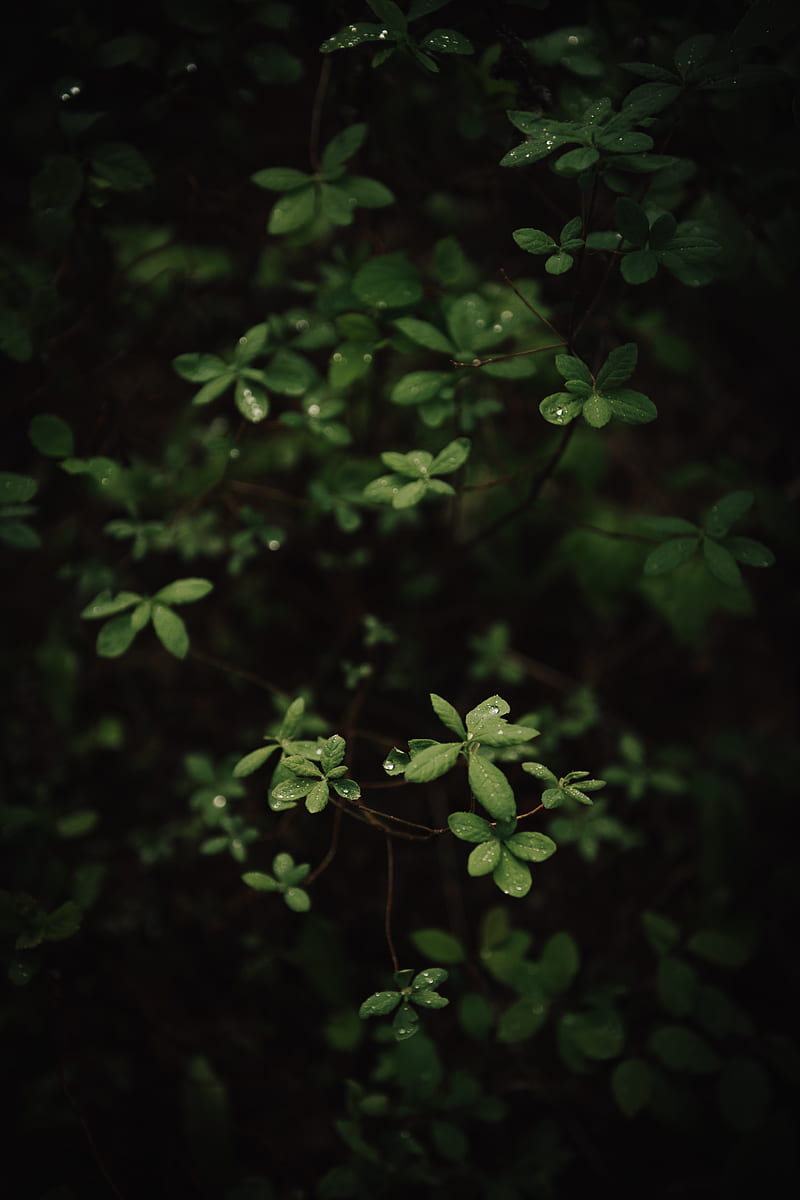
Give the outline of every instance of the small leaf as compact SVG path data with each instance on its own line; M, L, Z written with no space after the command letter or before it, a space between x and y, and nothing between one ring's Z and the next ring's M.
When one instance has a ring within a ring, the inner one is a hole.
M523 898L530 889L532 882L530 870L527 865L514 857L505 847L501 847L501 859L492 876L494 882L501 891L510 896L517 898Z
M501 845L499 841L492 839L475 846L468 857L467 869L470 876L477 877L492 873L501 861Z
M50 941L60 941L73 936L80 928L82 917L81 909L72 901L67 901L47 915L44 925L44 937Z
M468 775L470 787L475 797L491 816L498 820L510 820L516 816L516 804L512 788L503 772L493 763L481 755L474 753L469 755Z
M42 413L32 419L29 426L29 436L32 443L39 452L50 457L59 458L68 457L74 453L74 438L70 426L60 417L54 414ZM0 501L5 499L0 489Z
M632 389L619 389L606 392L605 397L611 408L614 417L621 422L628 424L639 424L648 423L657 418L658 414L655 404L644 394Z
M181 604L195 602L209 594L214 585L209 581L201 578L186 578L177 580L161 589L153 597L154 601L169 605Z
M742 588L744 583L740 570L732 554L720 543L710 537L706 537L703 542L703 553L706 564L710 572L724 584L731 587Z
M539 966L547 989L553 996L565 992L576 976L580 966L580 957L577 944L571 934L565 931L561 931L554 934L546 941L539 959Z
M642 923L645 935L648 941L657 954L662 955L667 953L675 947L680 939L680 931L677 925L669 919L649 910L645 910L641 916Z
M306 173L293 168L275 167L265 169L257 172L250 177L253 182L264 189L285 192L295 190L310 183L312 178Z
M413 756L405 772L406 780L413 783L420 783L432 781L445 773L455 765L461 751L461 743L436 743Z
M229 372L229 365L217 355L202 353L187 353L176 357L172 362L173 368L180 377L190 382L205 383Z
M448 815L448 825L451 830L459 839L475 843L486 842L494 837L492 827L489 822L476 814L458 812Z
M324 54L343 49L350 49L362 44L381 40L382 26L372 23L361 22L349 25L324 41L320 47L320 52Z
M284 894L284 901L291 910L298 913L310 911L311 906L311 898L305 890L295 887L288 887Z
M243 874L241 878L247 886L257 891L276 892L281 890L281 886L275 878L268 874L261 872L254 871Z
M646 245L649 237L649 222L645 211L634 201L628 197L622 196L616 202L614 208L614 221L616 229L622 234L625 239L633 245L639 247Z
M572 268L574 260L571 254L563 250L558 253L548 258L545 263L545 271L549 274L555 276L559 276L564 274Z
M101 657L116 658L123 654L131 644L136 634L132 624L130 614L125 613L106 622L99 631L96 643L96 651Z
M349 204L369 208L378 208L388 206L395 202L395 197L389 188L379 181L367 177L348 175L339 181L339 186L346 196Z
M602 428L611 420L612 412L611 407L603 394L594 390L584 402L582 413L584 419L592 428Z
M638 357L638 346L634 343L626 343L612 350L597 375L595 383L597 389L605 391L618 388L621 384L627 381L634 372Z
M452 441L447 445L435 456L428 469L428 473L432 475L447 474L459 469L466 461L469 455L471 446L470 438L461 437Z
M410 507L419 502L425 494L427 489L427 485L425 481L419 480L401 486L393 496L392 501L392 506L397 509L402 509Z
M264 763L278 748L277 743L259 748L242 757L236 764L233 769L233 775L237 778L244 777L249 775L261 767Z
M530 228L523 228L513 232L512 236L519 247L532 254L542 254L549 253L558 248L558 244L547 234L541 230Z
M741 518L751 507L754 499L752 491L738 491L725 495L709 510L704 521L704 528L706 533L715 538L723 536L727 533L731 525Z
M557 776L548 768L544 764L536 762L523 762L521 765L523 770L540 780L548 782L553 784L557 783Z
M589 168L599 161L600 155L598 150L592 147L581 147L563 154L556 162L553 169L556 173L568 177L572 177L581 173Z
M359 1016L363 1020L369 1017L386 1015L396 1009L401 999L400 993L396 991L384 991L372 994L360 1005Z
M536 831L522 831L505 840L504 844L516 857L525 861L542 862L551 857L557 848L556 843L549 837Z
M644 562L644 574L650 576L664 573L675 569L690 559L694 554L699 544L699 538L695 536L674 538L663 543L650 552Z
M344 778L332 780L332 785L337 794L343 798L350 801L355 801L359 799L361 795L361 789L358 783L351 779Z
M449 965L453 965L463 962L466 956L461 942L449 932L442 930L431 928L416 931L410 935L410 939L415 948L428 959Z
M317 193L314 187L308 186L303 188L285 193L276 202L271 211L267 227L268 233L276 236L292 232L310 223L314 219L317 199Z
M323 173L327 174L350 159L360 148L366 136L367 126L363 123L358 123L347 127L338 133L327 145L322 153L321 164Z
M392 403L402 405L423 404L438 395L442 388L452 382L451 374L440 371L414 371L402 376L393 387L391 394Z
M705 1039L688 1028L680 1025L670 1025L658 1028L650 1035L649 1044L653 1052L664 1065L676 1071L694 1075L711 1074L720 1068L720 1061L716 1053Z
M313 780L294 777L283 780L273 788L270 794L274 800L282 802L294 802L306 796L311 790L314 785Z
M423 296L422 282L419 272L401 251L376 257L360 267L352 281L353 290L358 298L366 304L380 308L393 308L406 307L419 301Z
M628 283L634 286L642 285L654 278L658 270L658 258L651 250L636 250L626 254L622 260L620 269L623 279Z
M421 44L426 50L431 50L438 53L468 55L473 53L473 47L467 38L457 31L450 29L435 29L424 38Z
M641 1058L630 1058L617 1064L611 1076L611 1090L618 1108L627 1117L633 1117L648 1104L653 1088L653 1071L649 1064Z
M178 658L185 658L189 648L189 636L184 622L180 616L164 605L155 602L152 611L152 621L155 632L165 649Z
M98 619L113 615L133 607L139 603L142 598L139 594L128 592L121 592L112 597L109 591L105 590L97 595L84 609L80 614L83 619Z
M467 733L462 720L456 709L447 701L435 693L431 693L430 698L433 710L445 726L463 740L467 739Z
M125 193L138 191L150 185L155 180L150 165L140 152L133 146L125 142L111 142L95 147L92 153L91 162L93 173L103 179L114 190Z
M584 402L583 398L578 398L567 392L560 392L545 397L539 405L540 413L549 423L560 426L567 425L581 413Z
M726 538L722 544L733 556L739 562L745 565L755 567L768 567L774 564L776 558L770 549L758 541L745 537L731 536Z
M413 317L402 317L396 319L394 324L404 335L417 344L431 350L452 355L456 353L456 348L443 332L429 322Z

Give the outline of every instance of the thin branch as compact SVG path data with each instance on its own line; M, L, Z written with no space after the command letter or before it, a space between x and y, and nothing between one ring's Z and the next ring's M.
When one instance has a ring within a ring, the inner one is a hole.
M500 274L506 283L523 303L559 340L561 344L568 344L566 339L557 328L538 311L535 307L521 292L511 280L504 268L500 268Z
M564 341L558 342L528 350L517 351L482 359L475 359L470 362L462 362L451 359L451 365L458 367L466 367L479 368L485 365L506 360L535 354L554 349L565 347L568 344Z
M394 856L390 836L387 833L386 840L387 866L387 887L384 925L386 938L392 960L394 973L399 972L399 963L392 935L391 922L394 882Z
M82 1111L75 1098L68 1084L63 1058L59 1054L58 1063L59 1077L62 1089L81 1126L90 1151L98 1170L118 1200L125 1200L124 1194L120 1192L103 1161L94 1138Z
M338 845L343 810L341 806L337 806L334 813L333 826L329 848L322 860L317 866L308 876L303 884L304 887L309 885L320 875L324 872L336 856Z
M276 685L256 674L247 670L230 665L202 651L191 648L189 652L189 657L226 673L244 678L258 687L286 700L290 698L289 694Z

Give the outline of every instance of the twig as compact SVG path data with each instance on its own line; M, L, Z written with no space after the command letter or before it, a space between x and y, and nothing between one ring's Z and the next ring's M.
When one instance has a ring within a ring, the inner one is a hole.
M399 963L392 935L391 921L394 881L394 856L390 837L387 833L386 840L387 864L387 887L384 925L387 942L392 960L394 973L399 972Z

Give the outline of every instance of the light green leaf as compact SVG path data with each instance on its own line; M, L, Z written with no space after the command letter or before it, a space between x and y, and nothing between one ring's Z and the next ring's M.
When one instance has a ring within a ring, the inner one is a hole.
M222 375L228 374L230 369L227 363L217 355L197 352L178 355L172 362L173 368L180 377L191 382L201 383L213 380Z
M258 770L278 748L277 742L273 744L259 748L242 757L233 768L234 777L239 778L247 776Z
M526 864L518 860L502 846L500 861L492 876L494 882L501 891L514 898L522 898L529 892L532 882L530 870Z
M516 805L513 790L504 773L493 763L481 755L474 753L469 755L468 775L470 787L475 797L491 816L497 820L510 820L516 816Z
M108 590L104 590L95 597L84 609L80 614L83 619L99 619L113 615L135 606L142 598L139 594L128 592L120 592L113 598Z
M290 350L282 348L276 352L263 374L263 381L269 389L283 395L295 397L303 395L318 381L315 369L306 358Z
M503 843L516 857L526 861L535 862L542 862L551 857L557 848L556 843L549 837L536 831L521 831L506 839Z
M133 627L129 612L112 618L103 625L99 631L96 643L96 651L101 657L116 658L123 654L128 648L136 635L136 631Z
M152 621L155 632L165 649L178 658L185 658L189 648L189 637L185 624L180 616L167 607L159 603L154 603L152 614Z
M350 801L355 801L359 799L361 795L361 790L360 786L356 781L345 778L332 780L332 785L337 794L343 798Z
M293 168L279 167L262 169L249 177L256 185L268 190L286 192L298 189L310 183L312 178L306 173Z
M461 743L437 743L423 750L414 756L404 772L406 780L413 783L419 783L428 782L441 776L453 767L458 759L461 748Z
M215 400L227 390L235 380L235 373L232 369L205 384L192 398L192 405L197 406L202 406Z
M461 718L454 706L437 694L431 693L430 698L433 710L445 726L454 733L463 741L467 739L467 733Z
M644 564L644 574L650 576L674 570L693 556L699 544L699 537L681 537L668 540L655 548L648 554Z
M489 822L476 814L457 812L448 815L448 824L450 829L459 839L475 843L486 842L494 837L493 829Z
M742 588L744 583L740 570L732 554L720 543L710 537L706 537L703 542L703 553L706 564L711 573L724 584L731 587Z
M308 812L314 814L322 812L329 802L329 785L325 780L321 780L312 784L305 797L305 806Z
M499 841L492 839L474 846L468 857L467 869L470 876L477 877L492 873L501 861L501 845Z
M140 602L133 610L130 615L131 623L133 629L135 633L139 632L147 625L151 618L152 612L152 601L148 599Z
M209 580L194 577L177 580L161 589L153 597L154 601L169 605L181 604L195 602L203 598L213 590L213 585Z
M351 203L347 193L339 187L324 183L320 187L320 209L324 218L336 225L345 226L352 224L354 217L355 203Z
M31 421L29 427L29 436L32 443L39 452L50 457L59 458L68 457L74 453L74 438L70 426L60 417L54 414L44 413L35 416ZM0 488L0 501L5 499Z
M288 887L284 894L284 900L287 906L293 911L298 913L310 911L311 906L311 898L305 890L297 887Z
M459 437L448 444L438 453L430 464L428 470L429 475L446 474L458 470L466 461L469 456L471 445L470 439L463 437Z
M293 776L292 778L283 780L274 787L270 794L274 800L282 802L294 802L306 796L315 785L313 780L303 779Z
M242 881L249 887L257 891L274 892L281 890L281 884L274 878L270 875L262 872L252 871L242 875Z
M584 402L582 398L578 398L567 392L558 392L544 398L539 405L540 413L549 423L560 426L567 425L581 413Z
M407 508L412 506L420 501L426 492L427 488L425 481L417 480L406 484L400 487L392 499L392 504L394 508L399 509Z
M554 276L559 276L564 274L572 268L574 261L573 256L569 253L565 251L560 252L548 258L545 263L545 272Z
M611 407L604 395L597 391L593 391L583 404L582 414L585 420L592 428L602 428L611 420L612 412Z
M235 391L235 402L238 410L244 418L252 423L257 423L264 419L269 413L269 398L265 390L248 380L239 378L236 382Z
M557 783L557 776L548 768L544 764L536 762L523 762L521 765L523 770L540 780L553 784Z

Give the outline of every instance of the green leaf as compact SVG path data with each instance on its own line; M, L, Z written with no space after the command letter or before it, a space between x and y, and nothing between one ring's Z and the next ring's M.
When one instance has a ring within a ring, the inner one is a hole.
M306 794L305 799L305 806L308 812L314 814L321 812L327 806L330 797L328 781L322 780L312 784Z
M257 891L276 892L281 890L281 884L274 878L271 875L261 872L254 871L243 874L241 878L247 886Z
M699 538L695 536L674 538L663 543L650 551L644 563L644 574L650 576L664 573L675 569L690 559L694 554L699 544Z
M703 542L703 553L706 564L710 572L724 584L731 587L742 588L744 583L740 570L732 554L720 543L710 537L706 537Z
M743 966L751 958L752 946L747 937L719 930L700 930L688 939L687 946L693 954L718 966L736 968Z
M461 743L437 743L423 750L414 756L405 771L405 777L407 781L415 783L429 782L441 776L454 766L459 756L461 749Z
M669 919L649 910L645 910L641 916L642 923L645 935L648 941L657 954L662 955L667 953L674 948L680 939L680 931L677 925Z
M289 909L297 913L308 912L311 907L311 898L305 890L297 887L288 887L284 894L284 901Z
M599 151L592 147L582 147L566 152L556 162L553 169L557 174L568 177L572 177L581 173L597 163L600 157Z
M369 1017L386 1015L396 1009L401 1000L401 994L396 991L381 991L373 994L362 1003L359 1010L359 1018L364 1019Z
M760 542L746 537L731 536L726 537L722 545L731 553L735 560L748 566L757 567L768 567L774 564L775 557L771 550Z
M461 942L449 932L434 928L429 928L416 931L410 935L410 939L415 948L426 958L449 965L453 965L463 962L466 956Z
M655 533L670 534L697 534L701 533L696 525L682 518L666 516L643 517L642 524L644 528Z
M136 634L129 612L118 616L114 617L101 627L97 636L96 647L97 652L101 657L116 658L123 654L131 644Z
M388 206L395 202L395 195L383 183L368 177L348 175L339 181L339 187L346 195L349 203L355 202L357 206L369 208L378 208Z
M362 44L381 40L382 26L372 23L360 22L355 24L351 24L327 39L320 45L320 52L324 54L343 49L351 49Z
M622 103L622 114L632 123L638 123L642 118L651 116L665 108L679 96L682 90L680 86L664 82L650 82L633 89L624 99Z
M557 784L557 776L548 768L544 764L536 762L523 762L521 765L523 770L540 780L553 784Z
M355 204L351 202L346 192L339 187L324 183L320 186L320 209L324 218L336 225L345 226L353 224Z
M423 292L420 274L403 253L396 252L382 255L366 263L357 271L352 284L356 296L365 304L380 308L399 308L415 304L422 298Z
M213 380L222 375L229 376L230 368L226 362L217 355L202 353L187 353L176 357L172 362L173 368L180 377L189 381L200 383Z
M699 982L695 970L681 959L665 954L659 961L657 971L657 990L660 1003L672 1016L685 1016L690 1012L693 1006Z
M213 584L205 579L193 577L177 580L161 589L153 597L154 601L169 605L181 604L194 602L203 598L213 590Z
M663 1065L675 1071L696 1075L713 1073L719 1069L720 1061L716 1053L705 1039L685 1026L676 1025L658 1027L649 1037L650 1048Z
M278 748L277 743L256 749L242 757L235 765L233 769L234 777L239 778L247 776L258 770Z
M189 648L189 636L183 619L171 609L160 603L155 603L152 612L152 623L157 636L165 648L176 657L181 659L185 658Z
M235 380L235 372L231 369L204 385L192 398L192 405L197 406L202 406L215 400L227 390Z
M395 320L394 324L403 334L418 345L428 349L452 355L456 354L456 348L441 330L430 323L414 317L400 317Z
M448 825L450 829L459 839L475 843L486 842L494 837L493 829L489 822L476 814L458 812L448 815Z
M113 615L133 607L139 603L142 597L138 594L129 592L122 592L112 597L109 591L105 590L97 595L84 609L80 614L83 619L98 619Z
M584 419L592 428L602 428L611 420L612 412L610 404L602 393L593 391L583 404L582 414Z
M139 191L153 183L154 177L149 163L135 147L126 142L109 142L94 148L91 158L91 166L94 174L107 182L111 189L125 193Z
M546 942L539 958L539 965L545 985L551 994L556 995L565 991L578 973L580 962L578 947L572 935L565 931L554 933Z
M252 423L257 423L264 419L269 413L269 399L266 391L248 380L237 379L235 389L235 402L238 410L244 418Z
M267 227L268 233L277 236L292 232L310 223L315 216L317 193L313 186L306 187L286 193L277 200L270 213Z
M721 537L728 533L729 528L749 510L753 502L753 493L749 491L738 491L725 495L708 511L703 524L705 532L714 538Z
M263 381L271 390L283 395L292 397L303 396L317 381L317 376L314 368L306 358L290 350L282 348L276 352L263 374Z
M615 227L624 238L633 245L639 247L646 245L649 237L649 222L645 211L634 201L627 197L623 196L616 201L614 208L614 221Z
M425 481L419 480L401 486L393 497L392 502L393 507L397 509L401 509L410 507L419 502L423 497L427 489L427 485Z
M581 413L584 402L583 398L578 398L567 392L559 392L545 397L539 405L540 413L549 423L560 426L567 425Z
M510 820L516 816L516 805L513 790L504 773L493 763L479 754L473 753L469 755L468 776L470 787L475 797L490 815L497 820Z
M545 263L545 270L549 275L558 276L564 274L570 270L574 262L573 256L565 251L560 251L559 253L548 258Z
M548 1015L547 1005L538 997L522 996L505 1010L499 1018L497 1029L497 1040L504 1044L512 1044L525 1041L540 1029L546 1022Z
M649 1064L641 1058L631 1058L618 1063L611 1075L611 1090L618 1108L627 1117L633 1117L648 1104L653 1088L653 1071Z
M466 718L466 726L469 731L476 734L483 726L485 721L504 716L509 713L510 707L507 702L498 695L494 695L489 697L467 713Z
M29 426L29 437L35 448L41 453L50 457L59 458L68 457L74 453L74 438L70 426L60 417L54 414L42 413L32 419ZM0 492L0 500L4 498Z
M423 404L439 394L442 388L453 382L450 373L439 371L415 371L402 376L392 389L391 398L392 402L400 405Z
M649 250L637 250L628 253L623 257L620 268L623 279L628 283L635 286L640 285L650 280L656 275L658 268L658 260L655 254Z
M500 862L494 871L492 877L498 888L507 895L517 898L523 898L530 889L532 882L530 870L527 865L514 857L505 847L501 847L501 855Z
M648 423L657 418L658 413L655 404L644 394L632 389L620 389L606 392L605 397L611 408L614 417L621 422L628 424L639 424Z
M53 941L61 941L74 935L80 927L82 918L81 909L72 901L66 901L48 915L45 920L44 933L46 940Z
M290 191L298 189L310 183L312 178L306 173L293 168L275 167L258 171L250 177L252 182L265 189L275 191Z
M27 476L10 472L0 471L0 503L7 505L25 504L35 494L38 486L35 480Z
M599 390L609 390L617 388L629 379L636 367L638 356L638 346L634 343L626 343L612 350L597 375L595 385Z
M467 870L470 876L477 877L489 874L497 867L501 859L501 845L499 841L492 839L475 846L468 856Z
M358 783L350 779L345 778L332 780L332 785L337 794L350 801L355 801L359 799L361 795L361 789Z
M555 357L555 366L559 373L567 380L578 380L590 387L594 386L591 372L586 364L577 357L558 353Z
M563 1019L565 1031L581 1053L591 1060L604 1061L618 1057L624 1047L625 1037L624 1028L618 1013L611 1008L599 1008L585 1012L565 1014Z
M456 709L447 701L435 693L431 693L430 698L433 710L445 726L454 733L463 741L467 739L467 733L462 720Z
M459 437L446 445L434 458L428 468L428 474L433 475L447 474L459 469L466 461L469 456L471 445L470 439L463 437Z
M548 788L542 793L541 802L545 808L549 809L560 806L565 798L564 793L560 787Z
M294 776L289 779L284 779L273 788L270 794L273 799L277 801L294 802L306 796L315 785L313 780Z
M532 228L523 228L513 232L512 236L519 247L532 254L542 254L549 253L558 248L558 244L544 231Z
M133 610L130 615L131 623L135 633L139 632L147 625L151 618L152 614L152 601L148 599L140 602Z
M468 55L473 53L473 47L469 40L457 31L450 29L435 29L423 39L421 44L424 49L438 53Z
M542 862L551 857L557 848L556 843L549 837L536 831L521 831L506 839L503 844L519 859L532 862Z
M340 131L327 145L322 153L321 166L323 174L328 174L349 160L359 150L363 143L367 132L367 127L365 123L356 123Z

